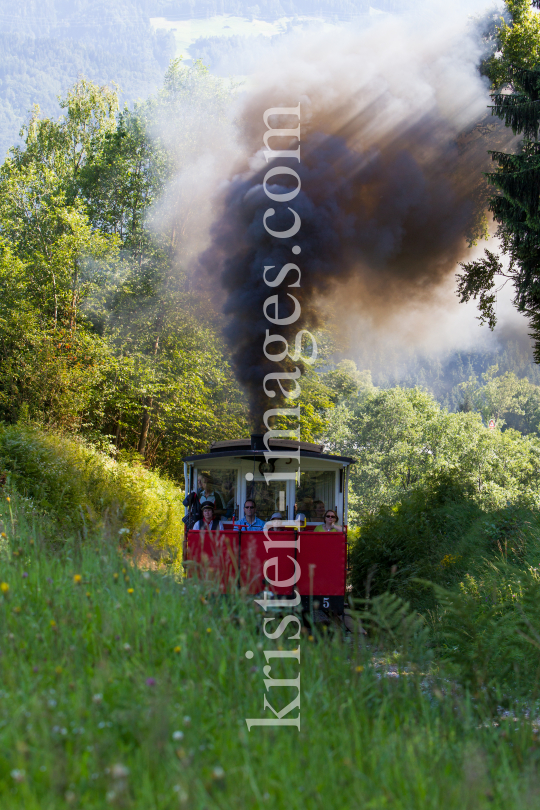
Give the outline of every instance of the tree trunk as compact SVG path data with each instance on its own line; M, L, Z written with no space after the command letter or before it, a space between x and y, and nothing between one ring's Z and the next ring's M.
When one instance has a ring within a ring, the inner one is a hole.
M144 458L145 456L146 446L150 423L150 415L153 402L153 396L146 397L145 405L145 409L143 412L141 429L138 446L138 451ZM155 341L153 354L155 359L158 351L160 335L158 334Z
M140 434L138 446L138 451L143 457L145 456L146 446L150 423L150 412L153 401L153 397L148 397L146 400L146 406L142 418L141 432Z

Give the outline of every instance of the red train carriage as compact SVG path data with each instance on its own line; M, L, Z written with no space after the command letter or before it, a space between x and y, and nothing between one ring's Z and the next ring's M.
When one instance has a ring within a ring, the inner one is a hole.
M282 456L267 461L264 454L269 452L260 434L247 439L217 442L212 445L209 453L184 458L186 492L196 492L200 502L211 499L224 525L224 530L211 532L194 530L186 531L184 558L189 576L196 572L212 577L223 594L239 588L248 595L270 592L281 599L293 596L295 590L302 596L302 609L320 608L343 614L346 586L347 554L347 495L349 466L354 463L352 459L324 453L322 445L280 440L269 440L269 450ZM268 534L237 525L244 512L244 503L250 497L256 501L258 519L269 521L277 512L284 521L294 521L300 513L302 528L288 527L268 530ZM324 515L327 509L335 510L342 531L314 531L324 523ZM287 457L287 450L295 452L295 458Z

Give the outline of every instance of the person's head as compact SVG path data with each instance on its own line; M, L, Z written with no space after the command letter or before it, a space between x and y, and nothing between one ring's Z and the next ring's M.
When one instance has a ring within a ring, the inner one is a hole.
M210 502L203 502L201 505L201 509L204 522L211 523L214 517L214 505Z
M256 502L252 499L246 499L244 506L244 515L249 518L252 519L256 516Z
M320 520L324 520L325 509L324 502L320 500L314 500L313 504L315 519Z
M213 480L210 475L206 474L201 474L201 485L205 491L209 492L213 492Z
M304 513L298 512L295 519L299 523L299 527L301 528L305 528L306 526L307 521L306 516Z
M328 526L336 525L338 520L336 512L331 509L327 509L324 515L325 524Z

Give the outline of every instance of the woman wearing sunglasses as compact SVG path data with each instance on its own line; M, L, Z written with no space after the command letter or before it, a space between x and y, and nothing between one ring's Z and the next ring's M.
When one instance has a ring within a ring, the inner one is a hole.
M342 532L342 527L338 525L338 518L336 512L330 509L325 512L324 518L324 524L317 526L314 531L317 532L325 532L335 531Z

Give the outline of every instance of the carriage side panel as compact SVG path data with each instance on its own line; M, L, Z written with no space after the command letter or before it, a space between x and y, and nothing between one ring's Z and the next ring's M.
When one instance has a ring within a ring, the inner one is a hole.
M301 567L300 578L296 586L301 596L344 596L346 585L346 539L345 534L334 532L324 532L302 531L300 535L300 550L296 555Z
M260 593L265 588L277 594L292 594L294 585L293 578L295 569L294 564L295 548L271 548L267 551L264 544L267 540L263 531L241 531L240 536L240 583L245 592L252 594ZM278 532L270 531L269 536L272 540L290 543L292 547L295 539L295 531L282 531ZM263 576L264 564L273 558L277 558L277 566L267 566L267 580ZM285 586L273 585L268 583L268 579L283 582L291 579L291 584Z
M224 593L230 592L237 587L239 568L239 530L210 531L204 530L188 531L185 559L188 576L197 576L202 579L207 579L219 586L220 591Z

